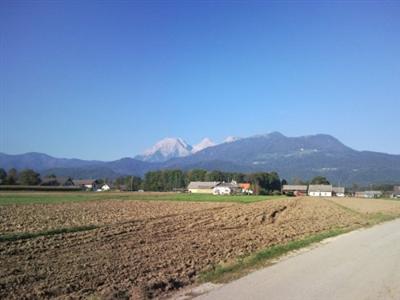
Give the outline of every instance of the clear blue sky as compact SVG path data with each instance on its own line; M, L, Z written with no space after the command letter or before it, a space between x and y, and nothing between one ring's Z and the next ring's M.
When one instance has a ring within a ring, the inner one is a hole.
M218 142L229 135L242 136L278 131L289 136L323 133L332 134L348 145L359 150L369 150L400 154L400 2L324 1L292 2L204 1L100 1L8 1L0 0L1 59L0 64L1 97L0 116L1 128L0 151L13 154L35 151L61 157L110 160L137 154L165 136L181 137L193 144L206 136Z

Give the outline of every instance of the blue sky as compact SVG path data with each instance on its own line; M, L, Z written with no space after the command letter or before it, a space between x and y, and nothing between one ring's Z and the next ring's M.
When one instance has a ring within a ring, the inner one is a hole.
M346 144L358 150L369 150L400 154L400 2L365 1L306 2L190 1L104 1L100 2L80 1L4 1L0 1L0 97L0 152L15 154L33 151L44 152L54 156L109 160L134 156L165 136L181 137L193 145L206 136L218 142L230 135L242 137L276 131L292 136L320 133L332 134Z

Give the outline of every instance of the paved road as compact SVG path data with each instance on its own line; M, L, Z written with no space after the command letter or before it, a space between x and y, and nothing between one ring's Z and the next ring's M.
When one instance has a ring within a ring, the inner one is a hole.
M225 285L194 299L216 299L220 300L227 299L231 300L236 299L271 299L275 300L284 299L331 300L329 299L354 300L400 299L400 219L367 229L353 232L336 238L330 242L298 255L284 260L274 265L248 275L238 280Z

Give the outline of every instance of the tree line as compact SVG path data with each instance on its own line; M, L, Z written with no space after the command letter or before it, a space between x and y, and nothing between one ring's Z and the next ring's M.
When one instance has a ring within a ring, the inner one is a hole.
M10 169L7 173L4 169L0 168L0 184L9 185L18 185L16 184L25 185L36 185L40 184L41 180L40 178L40 174L31 169L26 169L19 172L14 168Z
M269 194L280 191L282 186L286 181L282 181L276 172L259 172L255 173L225 172L216 170L212 171L208 171L201 169L195 169L185 172L178 170L170 170L152 171L145 174L142 184L143 190L150 191L171 191L186 188L191 181L209 181L228 182L235 181L238 183L251 183L251 188L255 194Z
M212 171L208 171L203 169L195 169L185 172L181 170L169 170L151 171L145 174L143 178L136 176L122 176L115 179L114 181L106 180L107 183L112 183L115 188L131 191L143 190L148 191L158 191L162 192L167 191L182 190L186 188L191 181L209 181L228 182L235 181L239 183L247 182L251 184L251 188L255 194L269 194L281 190L282 184L286 184L285 180L281 181L279 175L275 172L260 172L256 173L224 172L216 170ZM41 182L40 174L31 169L26 169L19 172L15 169L11 169L7 172L0 168L0 184L13 185L19 184L22 185L39 185Z

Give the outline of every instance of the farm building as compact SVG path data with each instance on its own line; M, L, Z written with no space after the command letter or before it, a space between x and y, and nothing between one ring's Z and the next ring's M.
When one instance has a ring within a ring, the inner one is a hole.
M231 188L227 186L217 186L213 188L213 194L216 195L230 195L232 192Z
M91 179L81 179L79 180L73 180L73 182L75 186L79 186L83 189L88 190L94 190L96 191L98 187L98 183L97 180Z
M332 192L333 190L332 185L309 185L308 190L308 195L310 196L319 197L330 197L332 196Z
M355 197L366 198L378 198L382 197L383 193L380 191L360 191L362 192L357 192L355 193Z
M222 182L224 183L219 183L218 185L213 188L213 194L216 195L227 195L240 192L241 190L240 185L234 182L228 183Z
M251 183L239 183L239 187L240 187L242 193L247 194L253 194L253 190L251 190Z
M342 197L346 196L345 195L345 188L343 187L333 187L332 193L333 191L333 196Z
M220 184L220 182L203 182L195 181L189 183L188 188L189 193L194 193L209 194L213 194L213 190L216 186Z
M97 186L97 191L109 191L111 188L108 184L104 183L106 184L98 185Z
M74 183L72 179L68 177L45 177L41 179L41 181L40 185L43 186L74 186Z
M288 195L300 196L304 196L307 195L307 185L283 185L282 189L282 193Z
M392 197L395 198L400 198L400 186L394 186Z

